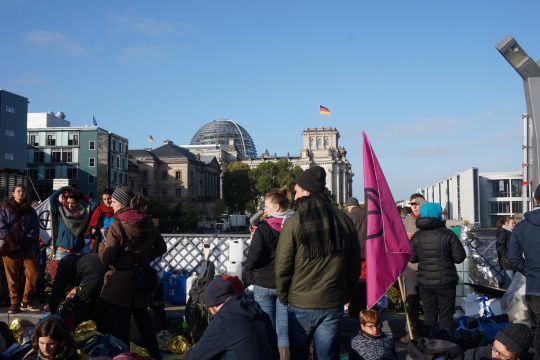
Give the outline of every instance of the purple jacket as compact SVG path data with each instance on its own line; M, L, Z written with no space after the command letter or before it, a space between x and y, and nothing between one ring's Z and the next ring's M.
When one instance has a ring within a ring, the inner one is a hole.
M37 243L37 239L39 235L39 221L36 212L32 207L22 212L20 224L20 228L16 225L17 221L17 216L11 201L5 201L0 207L0 239L5 239L7 235L11 233L19 244L24 247L35 245Z

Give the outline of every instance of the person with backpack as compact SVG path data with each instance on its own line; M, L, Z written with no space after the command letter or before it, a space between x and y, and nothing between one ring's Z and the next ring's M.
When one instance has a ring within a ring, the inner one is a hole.
M120 187L113 191L112 207L115 212L115 221L110 225L107 235L105 248L100 255L102 262L110 268L105 275L101 297L106 303L111 334L129 345L130 321L132 314L151 357L158 360L161 356L156 337L151 326L151 321L147 308L151 303L158 276L150 266L150 262L166 252L166 243L152 221L151 217L146 214L146 200L132 193L128 187Z
M274 188L267 191L264 195L264 219L258 225L252 239L247 258L244 264L243 278L246 285L253 285L254 299L269 316L277 333L281 360L289 359L288 318L287 307L280 302L276 292L275 264L275 254L280 233L286 219L294 213L288 206L290 198L289 190L285 187L280 189Z
M464 355L464 360L489 360L493 359L508 360L523 360L532 359L532 356L527 352L531 346L533 338L532 332L527 325L520 323L510 323L508 326L498 332L495 336L495 340L491 346L485 346L474 349L467 350Z
M207 286L204 295L204 303L212 317L202 337L185 355L185 360L247 359L252 360L279 360L279 355L276 335L269 317L254 300L245 298L235 293L232 282L216 276Z

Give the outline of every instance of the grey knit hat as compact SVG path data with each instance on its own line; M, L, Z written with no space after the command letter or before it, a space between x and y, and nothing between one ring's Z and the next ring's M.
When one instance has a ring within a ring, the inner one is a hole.
M520 354L528 350L531 345L533 338L532 332L527 325L520 323L510 323L507 327L501 330L495 335L495 339L499 341L511 351L516 354Z
M124 187L119 187L115 189L112 195L112 197L123 205L125 206L129 206L131 202L131 200L134 196L133 192L127 187L123 186Z

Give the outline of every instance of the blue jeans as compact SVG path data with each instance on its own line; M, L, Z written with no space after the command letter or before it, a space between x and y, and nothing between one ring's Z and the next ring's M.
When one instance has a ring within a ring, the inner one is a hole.
M278 347L289 347L288 324L288 320L287 307L280 303L276 293L276 289L270 289L254 285L253 292L255 301L259 304L264 312L268 314L276 331L278 340Z
M288 305L289 325L289 334L291 359L297 359L301 360L308 359L311 340L313 339L315 350L316 360L339 359L340 338L341 328L341 321L343 317L343 305L337 308L319 309L303 309Z

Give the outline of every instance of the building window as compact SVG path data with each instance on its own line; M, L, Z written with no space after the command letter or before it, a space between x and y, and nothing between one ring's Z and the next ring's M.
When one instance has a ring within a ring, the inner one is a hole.
M88 175L88 183L90 184L94 184L95 182L95 177L92 175Z
M56 163L61 162L61 150L59 149L51 149L51 162Z
M122 169L127 170L126 161L125 157L123 160L122 158Z
M78 169L74 167L68 167L67 172L67 178L70 179L77 179L78 175Z
M329 146L329 139L328 137L324 137L324 146L325 148Z
M142 173L142 180L145 181L148 179L148 172L147 170L143 170Z
M162 180L167 180L168 172L166 171L162 171Z
M9 113L15 114L16 112L16 108L13 106L9 105L5 105L5 111Z
M45 168L45 179L54 179L55 177L55 168Z
M523 205L521 201L517 202L512 202L512 213L514 214L518 213L522 213L523 212L523 208L522 205Z
M11 137L15 137L15 131L10 129L5 129L5 136Z
M95 150L95 141L89 141L89 150Z
M91 167L95 167L95 158L89 158L89 166Z
M317 137L316 141L317 143L317 148L323 147L322 146L322 141L320 137Z
M493 213L510 213L511 211L510 202L508 201L504 201L498 202L494 201L489 203L490 205L490 212Z
M78 146L79 144L79 136L78 132L69 132L68 135L68 145L71 146Z
M495 180L497 181L493 181L493 196L496 197L510 197L509 180Z
M49 146L55 146L56 144L56 138L55 134L46 134L46 145Z
M7 160L13 160L14 158L14 157L13 153L4 153L4 159Z
M118 143L118 152L121 153L122 153L122 146L123 144L120 140Z
M161 197L162 199L166 199L168 195L168 193L167 189L163 188L165 189L161 189Z
M41 149L36 149L38 150L34 150L34 163L43 163L44 161L44 151Z
M120 168L120 158L118 157L116 157L115 162L115 166L116 168Z
M117 172L113 172L113 182L116 182L114 183L118 182L117 177Z
M175 179L177 180L181 180L182 178L182 172L180 171L176 171L175 174Z
M28 176L32 179L37 179L38 175L38 170L35 168L29 168L28 171Z
M177 198L181 198L182 190L182 188L175 188L175 197Z
M62 152L62 162L73 162L73 156L72 149L64 149Z
M112 140L112 150L115 151L116 151L116 141L114 140Z
M512 179L511 182L511 189L512 193L511 196L514 197L521 197L522 195L522 180L520 179Z
M315 148L315 141L314 137L310 137L309 140L309 147L311 148Z
M30 133L28 137L28 145L31 146L39 146L38 137L39 139L38 134L34 133Z

